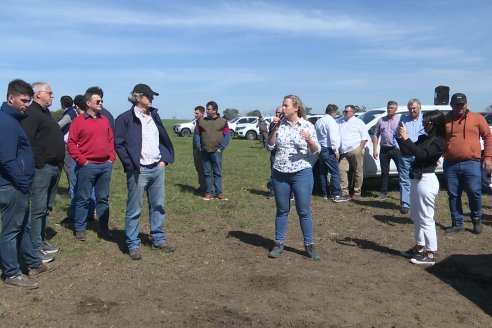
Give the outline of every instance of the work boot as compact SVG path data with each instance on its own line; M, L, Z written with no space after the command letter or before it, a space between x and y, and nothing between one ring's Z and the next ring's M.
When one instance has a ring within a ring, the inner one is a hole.
M483 231L483 227L481 223L481 219L479 218L471 218L473 226L473 231L475 234L479 234Z
M283 254L284 250L284 245L282 244L275 243L275 244L272 250L269 252L268 257L273 258L277 258L281 256Z
M454 220L452 223L452 227L445 230L445 233L457 233L461 232L465 230L463 224L457 224Z

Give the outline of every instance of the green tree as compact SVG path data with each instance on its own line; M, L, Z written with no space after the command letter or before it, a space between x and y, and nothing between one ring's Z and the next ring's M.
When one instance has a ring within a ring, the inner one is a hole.
M255 116L259 117L262 116L261 113L261 111L257 109L252 111L251 111L246 114L246 116Z
M228 108L223 111L223 118L225 118L227 120L231 120L239 116L239 113L237 109L233 108Z

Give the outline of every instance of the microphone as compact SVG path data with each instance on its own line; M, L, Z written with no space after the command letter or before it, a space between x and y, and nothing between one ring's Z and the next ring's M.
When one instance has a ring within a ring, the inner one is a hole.
M282 113L281 115L280 113L279 120L276 125L279 126L281 121L284 117L284 113Z

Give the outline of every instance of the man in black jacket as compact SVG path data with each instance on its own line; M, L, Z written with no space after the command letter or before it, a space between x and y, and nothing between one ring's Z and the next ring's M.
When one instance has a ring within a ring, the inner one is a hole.
M129 110L123 113L116 119L115 130L115 149L121 161L126 173L128 192L128 198L126 208L125 230L127 247L129 251L129 255L132 260L138 260L142 258L140 247L141 243L139 236L139 226L142 207L143 194L146 190L149 207L149 222L152 241L152 249L170 253L174 252L174 248L167 243L164 229L165 211L165 193L164 186L166 165L174 162L174 150L170 139L155 108L152 105L153 97L160 95L145 84L137 84L134 88L128 99L133 105Z
M46 230L49 212L53 209L65 153L65 147L62 133L57 123L52 117L48 108L51 104L54 96L51 86L45 82L34 82L32 86L34 93L33 101L27 112L27 117L21 122L22 126L28 137L32 147L35 159L35 173L32 187L31 204L31 237L34 249L37 256L44 260L52 259L54 254L60 249L56 246L48 244L46 237Z

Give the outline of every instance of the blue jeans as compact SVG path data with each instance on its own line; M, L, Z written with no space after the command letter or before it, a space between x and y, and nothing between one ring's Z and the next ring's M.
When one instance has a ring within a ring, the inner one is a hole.
M481 164L479 160L457 161L451 161L445 160L443 166L445 176L447 181L449 206L452 221L459 225L463 224L463 212L461 199L461 195L463 190L467 193L471 218L481 218L482 203L481 194Z
M73 159L69 157L71 162L68 173L69 191L71 201L69 207L67 211L67 217L73 220L75 217L76 199L75 197L77 189L77 176L75 172L76 164ZM89 203L88 216L91 217L94 212L95 208L95 193L93 189ZM65 159L65 164L69 160ZM65 155L68 156L70 155Z
M320 183L323 195L324 196L328 196L327 173L330 173L331 177L331 197L340 196L340 181L339 164L335 153L332 148L321 147L321 151L319 156L320 162Z
M31 203L31 230L30 232L32 243L34 250L41 250L45 241L46 243L46 230L49 212L53 209L59 181L61 174L60 168L57 165L45 164L45 166L40 169L36 169L32 186Z
M82 166L76 165L77 185L76 199L75 220L75 231L77 232L86 231L87 219L90 199L94 188L95 189L96 203L96 211L98 216L99 228L103 230L107 230L109 221L109 201L110 184L112 169L112 163L108 161L102 164L88 163Z
M272 173L272 182L275 194L276 206L277 207L275 223L275 239L276 243L284 243L287 228L288 216L290 209L290 197L292 191L295 198L296 211L299 217L301 229L303 234L304 245L308 245L313 243L313 220L310 209L311 194L314 182L312 169L306 169L293 173L282 173L274 169Z
M387 193L388 191L389 175L391 160L393 160L398 170L399 170L399 165L401 154L399 149L395 147L394 148L386 147L380 147L380 151L379 155L381 172L382 185L381 186L381 193Z
M411 168L411 164L414 162L415 156L406 156L402 155L399 160L399 172L400 194L400 208L410 208L410 192L411 180L409 176Z
M222 177L221 173L222 161L222 152L202 152L202 157L204 173L205 177L206 189L206 193L210 195L218 195L222 194Z
M8 278L15 276L20 273L20 266L18 260L18 246L23 259L28 267L33 268L39 268L42 260L35 255L30 235L29 194L24 194L12 186L9 185L0 187L0 212L1 222L0 245L0 256L4 275Z
M126 209L125 231L126 235L126 242L129 250L139 248L141 241L139 238L139 226L144 192L146 192L149 209L150 233L154 246L162 246L165 242L165 233L163 228L165 216L165 194L164 190L165 174L165 170L158 165L153 168L141 168L140 172L135 172L129 171L126 173L128 193L128 197Z

